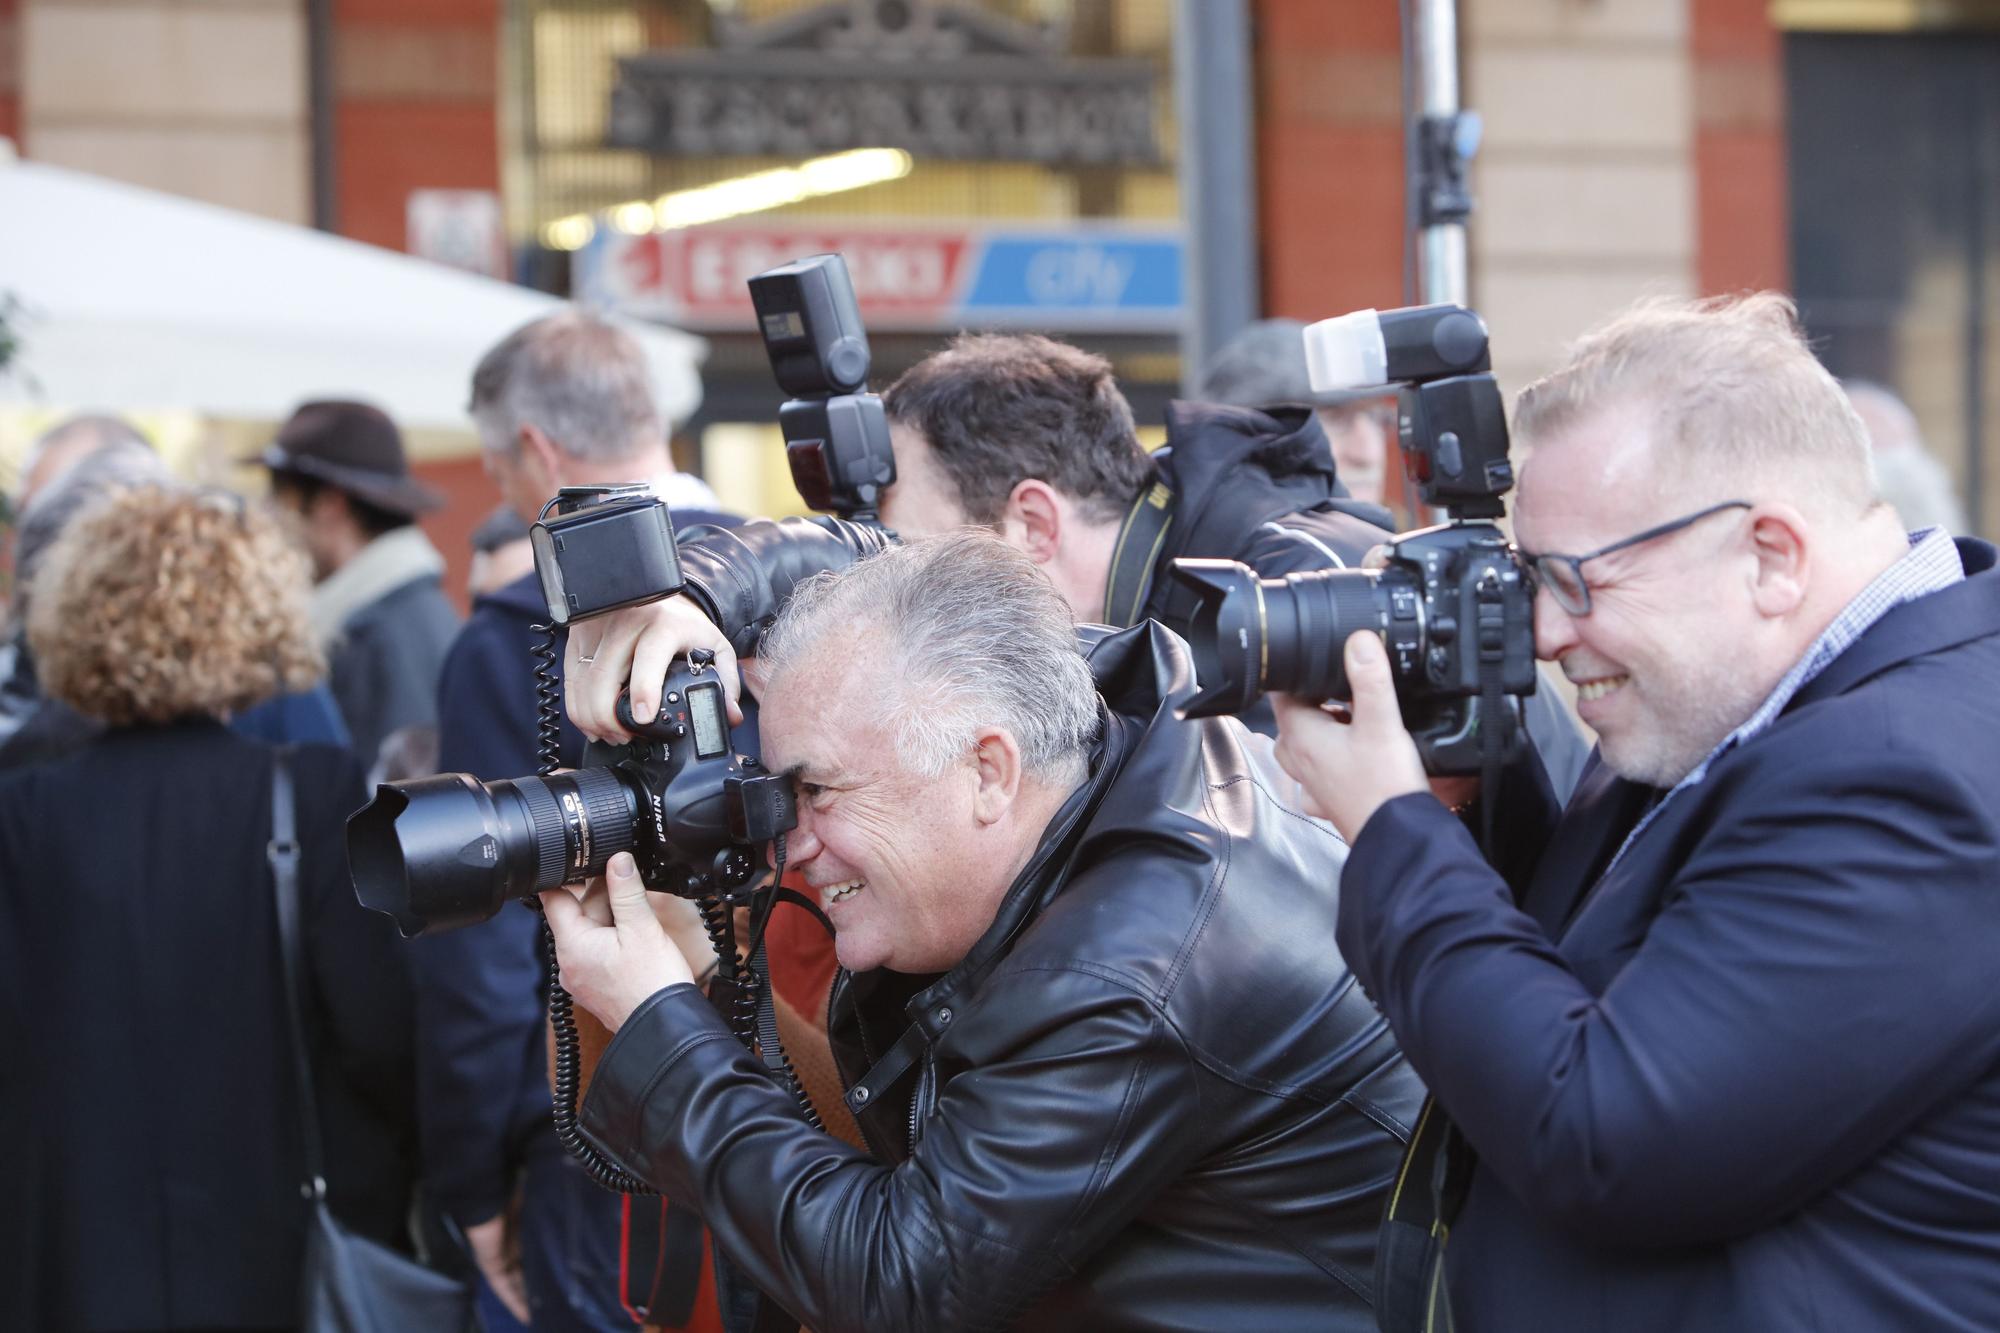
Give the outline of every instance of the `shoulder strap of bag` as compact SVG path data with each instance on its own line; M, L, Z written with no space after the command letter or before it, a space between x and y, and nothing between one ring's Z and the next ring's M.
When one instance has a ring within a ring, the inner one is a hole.
M288 749L280 748L274 754L272 789L272 835L266 849L273 876L285 1005L291 1036L292 1056L300 1110L301 1135L306 1173L301 1192L315 1201L323 1201L326 1193L319 1121L303 1014L304 963L298 885L299 846L296 837L295 798Z

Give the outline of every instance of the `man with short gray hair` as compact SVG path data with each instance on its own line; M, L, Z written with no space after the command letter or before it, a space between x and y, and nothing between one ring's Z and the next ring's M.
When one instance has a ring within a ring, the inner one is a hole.
M783 850L825 904L845 972L829 1006L834 1051L871 1156L817 1129L718 1017L654 914L630 856L613 857L606 881L543 895L565 987L618 1036L593 1073L580 1124L598 1148L702 1217L725 1256L794 1322L820 1329L1368 1328L1376 1220L1421 1090L1326 936L1339 842L1280 803L1249 732L1235 719L1178 720L1195 683L1186 645L1159 626L1073 629L1068 604L1028 557L988 534L960 533L892 548L800 585L760 639L725 606L720 627L677 598L680 650L709 649L726 665L729 638L757 649L763 760L794 783L799 819ZM605 732L623 661L616 670L572 681L571 709L593 733Z
M515 1317L540 1329L631 1327L619 1303L620 1199L596 1186L554 1140L546 1072L539 927L532 914L509 911L481 925L411 942L416 961L422 1124L432 1194L463 1229L483 1279ZM701 480L675 471L642 347L628 333L595 315L572 307L517 328L485 354L472 376L469 412L479 432L485 469L521 524L531 523L562 486L645 482L671 504L677 529L734 524ZM471 615L448 652L439 682L438 767L489 781L531 774L538 768L536 650L547 609L533 570L475 599ZM565 766L581 761L581 738L564 726L561 750ZM519 1211L509 1208L518 1187L524 1197Z
M1863 423L1802 338L1789 300L1770 292L1740 299L1644 303L1581 340L1559 369L1522 392L1515 431L1531 448L1514 517L1522 556L1536 583L1535 644L1572 682L1600 749L1559 823L1541 831L1533 876L1510 887L1428 789L1377 637L1356 633L1344 647L1353 703L1341 721L1308 702L1280 701L1280 759L1353 843L1340 885L1339 943L1435 1093L1404 1173L1429 1187L1395 1196L1379 1269L1385 1330L1721 1330L2000 1329L2000 912L2000 700L2000 580L1993 546L1905 526L1877 493Z

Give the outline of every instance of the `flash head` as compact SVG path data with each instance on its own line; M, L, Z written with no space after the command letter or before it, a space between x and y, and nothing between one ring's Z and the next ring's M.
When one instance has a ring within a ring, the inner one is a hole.
M681 590L683 584L669 508L643 484L564 488L550 505L556 512L531 526L530 537L537 572L551 623L560 627L593 615L665 598Z
M751 278L748 283L760 334L779 385L795 398L821 398L861 392L870 369L870 350L848 271L840 255L825 254L794 261Z
M1310 384L1316 393L1425 382L1490 370L1487 328L1476 314L1456 304L1435 304L1387 311L1363 310L1309 324L1303 333Z

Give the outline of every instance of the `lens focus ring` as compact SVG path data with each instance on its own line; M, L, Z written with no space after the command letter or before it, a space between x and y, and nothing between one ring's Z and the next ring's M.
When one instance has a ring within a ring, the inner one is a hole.
M546 780L522 778L515 785L527 809L535 844L536 866L534 889L538 892L559 886L565 881L566 851L567 838L563 813Z
M634 845L637 820L634 799L625 784L613 770L606 768L588 768L571 773L586 823L581 844L576 850L577 866L586 875L598 873L613 855Z

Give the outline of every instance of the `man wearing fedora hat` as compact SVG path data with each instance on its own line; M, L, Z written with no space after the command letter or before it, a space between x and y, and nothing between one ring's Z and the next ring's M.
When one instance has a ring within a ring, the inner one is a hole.
M297 409L255 461L270 469L272 503L288 514L316 569L312 623L328 653L330 685L362 760L372 762L384 738L403 726L436 723L437 681L459 620L441 587L444 560L414 523L417 515L441 507L443 499L411 478L400 431L384 412L360 401L310 401Z

